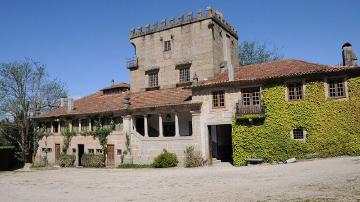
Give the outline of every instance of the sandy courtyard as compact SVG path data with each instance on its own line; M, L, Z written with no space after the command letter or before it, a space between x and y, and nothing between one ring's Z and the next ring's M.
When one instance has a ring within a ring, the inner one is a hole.
M287 201L300 201L308 199L322 201L360 201L360 157L343 157L337 158L307 161L284 165L267 165L244 167L210 167L187 169L183 168L165 169L140 169L134 170L112 169L83 169L77 168L49 170L41 170L26 172L0 172L0 201L4 202L11 201L260 201L276 201L280 200Z

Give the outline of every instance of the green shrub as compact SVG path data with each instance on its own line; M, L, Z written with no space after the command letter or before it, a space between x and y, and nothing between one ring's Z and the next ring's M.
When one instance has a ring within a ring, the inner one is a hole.
M154 167L150 164L121 164L117 167L120 168L124 169L137 168L150 168Z
M200 152L198 151L195 152L193 146L188 146L184 152L185 154L185 167L196 167L203 166L204 162L203 158L201 156Z
M82 159L81 157L81 162L84 167L95 167L97 168L106 166L105 165L104 161L105 162L103 154L83 154Z
M164 149L163 152L154 158L153 166L156 168L161 168L176 167L178 163L178 160L176 154L168 152L168 151Z
M76 159L76 156L72 154L71 155L67 154L64 154L64 153L60 155L59 159L59 163L61 167L73 167Z

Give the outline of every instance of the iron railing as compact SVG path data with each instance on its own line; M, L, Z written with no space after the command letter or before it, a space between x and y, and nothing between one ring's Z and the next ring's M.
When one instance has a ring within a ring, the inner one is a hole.
M127 61L127 68L129 69L138 67L138 61L136 57L132 57L134 58L129 58Z
M252 115L252 114L256 115L260 115L260 117L264 117L265 115L265 108L262 102L260 104L254 105L243 105L242 101L240 99L239 101L236 105L236 116L241 118L242 117L245 115Z

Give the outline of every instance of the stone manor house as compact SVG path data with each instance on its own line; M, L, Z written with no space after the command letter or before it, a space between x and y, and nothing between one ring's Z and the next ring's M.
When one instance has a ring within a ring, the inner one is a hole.
M306 83L309 78L318 80L323 83L323 98L345 102L352 97L348 80L354 77L359 77L360 68L356 67L356 57L349 43L343 45L343 66L332 66L315 64L298 60L284 60L261 64L239 67L237 31L225 20L223 14L208 7L203 13L200 9L196 14L191 12L176 19L165 20L131 30L130 41L135 51L135 56L126 63L131 76L130 84L112 82L110 86L101 89L97 92L77 100L69 99L61 99L61 108L33 117L41 125L38 129L50 132L50 136L39 141L38 159L46 154L50 164L57 164L63 143L63 137L60 132L67 128L78 133L71 141L68 152L76 154L76 165L81 165L81 156L85 153L102 153L99 141L90 136L80 135L84 132L93 130L95 121L99 120L103 125L115 124L115 129L108 138L107 157L107 166L115 166L121 164L121 157L127 149L125 144L127 134L130 138L130 146L134 163L151 163L154 157L165 149L176 154L182 163L186 146L193 146L210 165L214 161L233 162L232 121L251 115L266 117L271 106L266 106L262 93L265 89L263 84L276 80L286 87L283 93L283 99L287 102L300 102L307 97ZM306 131L294 127L289 138L300 140L306 139ZM129 162L130 156L126 154L124 162Z

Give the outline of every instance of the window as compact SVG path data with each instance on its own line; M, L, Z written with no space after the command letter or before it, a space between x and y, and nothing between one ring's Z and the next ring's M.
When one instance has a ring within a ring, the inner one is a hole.
M75 155L76 153L76 148L72 148L72 151Z
M345 83L343 79L336 79L332 80L329 80L328 83L328 94L330 98L342 98L346 97L345 90Z
M154 73L150 73L148 74L149 82L149 87L157 87L158 85L158 73L156 72L152 72Z
M224 107L225 105L224 95L224 91L216 91L212 93L213 108L217 108Z
M303 129L301 128L297 128L293 129L292 133L293 139L298 140L304 140L305 138L305 133Z
M121 149L117 149L117 155L122 155L122 150Z
M254 88L250 89L243 89L242 92L242 102L243 106L258 105L260 105L260 88Z
M298 82L300 83L294 83L288 84L288 100L303 100L303 87L302 83Z
M94 154L94 149L88 149L88 153L93 154Z
M189 82L190 80L190 69L188 68L182 68L184 69L179 69L180 81L181 82Z
M164 51L170 51L171 49L171 44L170 40L166 41L164 43Z
M98 154L102 154L103 153L102 149L96 149L96 153Z

